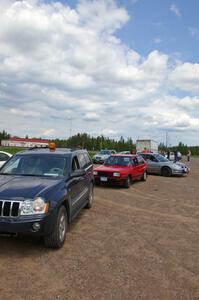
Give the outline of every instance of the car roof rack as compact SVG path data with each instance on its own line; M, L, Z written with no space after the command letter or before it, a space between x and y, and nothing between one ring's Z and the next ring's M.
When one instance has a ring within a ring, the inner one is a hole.
M26 150L38 150L45 149L49 148L47 145L46 146L38 147L39 146L30 147Z

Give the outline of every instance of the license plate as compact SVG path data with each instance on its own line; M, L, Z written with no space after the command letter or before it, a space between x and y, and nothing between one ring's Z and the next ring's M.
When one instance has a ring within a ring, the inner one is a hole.
M100 180L104 182L107 182L108 181L107 177L100 177Z

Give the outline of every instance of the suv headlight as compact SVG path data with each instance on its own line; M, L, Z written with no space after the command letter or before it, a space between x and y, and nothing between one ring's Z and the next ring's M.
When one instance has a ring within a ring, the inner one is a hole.
M118 172L114 172L113 175L115 177L120 177L120 173Z
M98 172L97 171L93 171L93 175L98 175Z
M26 200L23 202L20 211L22 212L19 214L24 215L28 215L43 214L48 212L49 204L50 203L46 203L43 198L39 197L36 198L36 199L32 201L33 200Z

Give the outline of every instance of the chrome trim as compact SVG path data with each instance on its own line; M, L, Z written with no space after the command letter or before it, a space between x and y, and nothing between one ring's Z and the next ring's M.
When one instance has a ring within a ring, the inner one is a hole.
M22 203L22 201L8 200L4 200L0 199L0 201L2 204L0 217L7 218L16 218L20 216L20 211ZM17 216L13 216L12 213L12 211L14 203L18 203L19 205L18 210L18 214ZM3 214L5 203L10 203L9 214L8 216L3 215Z
M85 167L85 171L88 171L92 166L92 164L90 165L86 168Z
M81 193L72 204L73 207L84 195L88 192L89 188L85 188Z

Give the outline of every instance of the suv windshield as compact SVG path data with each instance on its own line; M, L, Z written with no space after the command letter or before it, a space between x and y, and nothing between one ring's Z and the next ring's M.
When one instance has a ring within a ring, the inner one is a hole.
M65 172L67 158L63 157L48 155L16 155L10 159L8 163L6 163L2 169L1 168L0 174L12 175L35 176L63 176Z
M130 157L120 156L111 156L106 160L105 165L120 166L129 166L130 164Z

